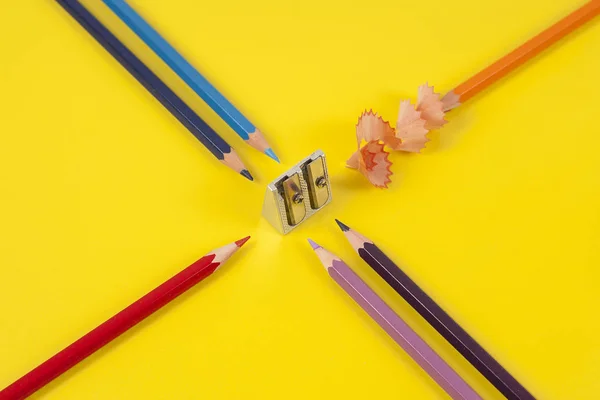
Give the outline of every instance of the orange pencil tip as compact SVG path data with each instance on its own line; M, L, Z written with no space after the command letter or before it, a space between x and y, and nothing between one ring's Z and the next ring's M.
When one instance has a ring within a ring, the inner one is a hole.
M238 247L242 247L250 238L250 236L248 236L246 237L235 242L235 243Z

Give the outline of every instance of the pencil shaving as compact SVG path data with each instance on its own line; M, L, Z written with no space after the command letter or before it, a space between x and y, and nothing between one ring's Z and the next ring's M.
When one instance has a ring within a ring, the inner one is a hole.
M399 112L395 130L395 134L393 137L384 139L385 144L394 150L398 150L410 152L418 152L425 147L425 143L429 140L426 136L429 130L425 128L426 122L421 116L421 112L416 110L409 100L405 100L400 102Z
M382 140L386 137L394 137L394 130L390 125L388 121L384 121L382 117L370 110L371 111L364 111L361 115L356 125L356 132L357 144L360 148L362 141L369 142Z
M357 169L375 186L381 188L386 188L391 181L390 176L394 173L390 170L391 162L388 158L389 152L385 151L383 143L378 141L371 141L363 146L353 154L347 162L347 166L351 168Z
M384 146L388 146L391 150L419 153L428 141L427 134L430 130L437 129L446 124L445 116L446 112L460 105L460 97L451 91L442 98L440 94L435 92L433 87L426 83L418 87L417 103L413 105L409 100L402 100L400 104L396 127L392 128L389 123L372 110L364 111L361 115L356 125L356 137L358 149L347 162L348 167L357 169L367 177L371 183L380 188L387 188L387 183L392 182L389 177L393 174L390 169L391 163L388 158L389 153L385 151ZM363 142L368 143L361 147Z
M416 110L421 112L421 118L426 121L425 127L429 130L438 129L448 122L444 119L445 114L444 109L444 105L440 98L440 94L436 93L433 88L426 83L426 84L419 86L417 99Z
M388 177L392 175L390 168L391 164L388 158L389 153L384 150L384 141L388 138L395 138L395 132L388 121L384 121L382 117L370 110L362 113L356 125L356 137L358 149L350 158L347 162L347 166L351 168L358 169L374 186L382 188L387 188L387 184L392 180ZM367 143L361 147L363 142Z

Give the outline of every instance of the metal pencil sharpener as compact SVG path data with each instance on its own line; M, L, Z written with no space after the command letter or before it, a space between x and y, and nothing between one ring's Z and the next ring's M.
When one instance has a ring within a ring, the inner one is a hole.
M263 207L263 215L281 234L286 234L318 211L330 202L332 197L325 156L323 152L318 150L276 179L267 186Z

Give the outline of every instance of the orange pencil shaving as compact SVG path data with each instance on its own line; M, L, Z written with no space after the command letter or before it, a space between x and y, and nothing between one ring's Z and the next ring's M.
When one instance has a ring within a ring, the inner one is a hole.
M393 150L419 153L426 146L428 132L441 127L446 124L445 114L463 103L512 71L579 27L591 20L600 13L600 0L592 0L523 44L442 96L426 83L418 88L417 102L413 104L408 100L401 101L395 128L372 111L362 113L356 126L357 150L347 162L347 166L358 170L376 187L387 188L392 176L391 163L387 157L385 146Z

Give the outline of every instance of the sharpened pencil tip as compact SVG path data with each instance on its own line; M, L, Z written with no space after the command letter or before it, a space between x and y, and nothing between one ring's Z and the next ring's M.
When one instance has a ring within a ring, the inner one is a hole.
M280 161L276 154L274 152L271 148L267 148L264 152L265 154L277 162L280 163Z
M350 228L346 225L337 219L335 219L336 222L342 231L345 232L350 230Z
M254 179L253 177L247 169L244 169L240 171L240 174L247 178L248 180L253 181Z
M237 246L238 247L242 247L250 238L250 236L248 236L246 237L241 239L235 242L235 243Z
M310 239L307 239L312 248L315 250L321 247L321 246L317 244L309 238Z

